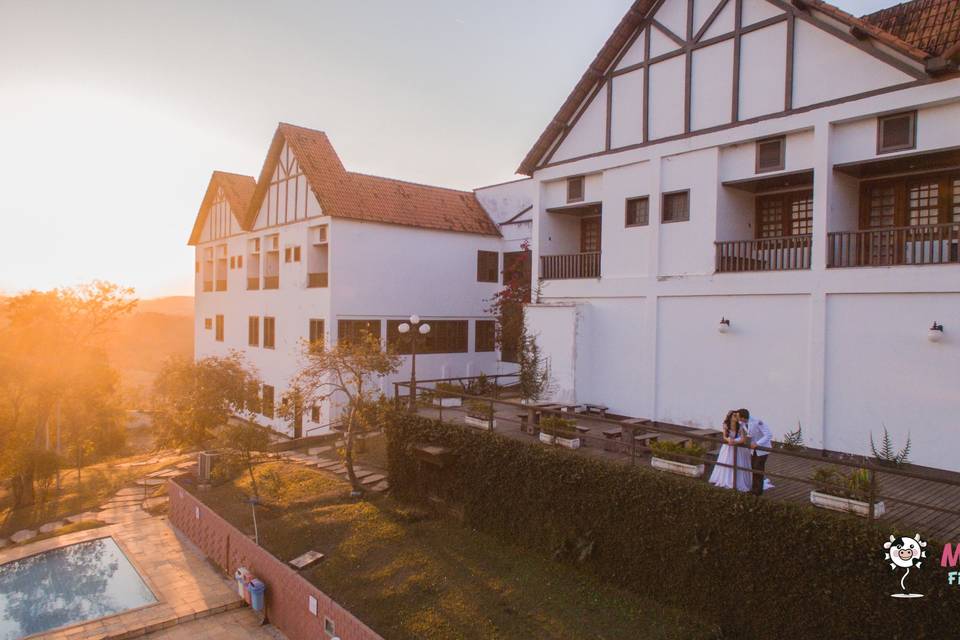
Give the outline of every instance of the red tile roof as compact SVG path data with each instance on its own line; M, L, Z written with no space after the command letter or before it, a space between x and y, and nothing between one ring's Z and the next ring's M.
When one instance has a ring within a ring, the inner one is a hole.
M239 225L245 229L246 214L254 193L256 182L252 176L243 175L219 171L214 171L210 179L205 195L198 212L188 243L190 245L198 244L202 231L203 225L206 219L209 208L216 196L218 187L222 188L225 196Z
M861 19L934 56L943 54L947 50L960 42L960 0L911 0L861 17Z
M472 193L346 171L325 132L281 123L275 134L262 169L256 190L247 210L247 226L252 228L284 144L288 145L304 173L325 215L383 223L487 235L499 235L499 231Z
M908 57L922 63L932 52L922 45L929 39L957 40L956 31L956 16L958 0L916 0L884 11L894 11L901 7L924 3L938 6L938 8L907 10L910 15L924 13L924 30L918 32L928 38L914 38L907 30L896 27L895 20L884 20L881 26L872 20L883 11L860 19L823 0L799 0L804 4L864 33ZM561 135L582 104L604 79L607 70L638 27L645 21L647 14L657 3L653 0L636 0L596 56L592 63L554 117L522 161L516 172L523 175L532 175L540 162ZM942 24L934 24L936 20L947 21Z

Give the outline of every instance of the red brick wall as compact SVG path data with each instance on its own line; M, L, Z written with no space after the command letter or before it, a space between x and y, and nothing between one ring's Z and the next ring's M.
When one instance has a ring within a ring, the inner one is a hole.
M257 545L248 537L199 501L175 481L170 479L167 486L170 500L169 518L172 524L198 546L204 554L232 578L237 567L244 566L266 585L266 606L268 619L291 640L304 640L330 637L324 633L324 617L331 619L335 625L336 635L342 640L383 640L381 637L288 566ZM308 599L310 595L317 599L317 616L310 613Z

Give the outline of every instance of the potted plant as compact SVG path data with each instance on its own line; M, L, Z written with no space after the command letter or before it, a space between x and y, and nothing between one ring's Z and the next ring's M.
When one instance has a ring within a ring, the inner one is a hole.
M539 437L541 441L547 444L556 444L571 449L575 449L579 448L581 443L580 438L575 428L575 421L566 419L554 415L550 415L542 418L540 422L540 433Z
M494 417L494 409L490 403L478 400L470 400L467 404L467 409L465 417L465 422L469 425L486 430L490 430L494 429L496 425L496 421Z
M866 469L858 469L847 476L834 467L819 467L814 470L813 479L816 488L810 492L811 503L818 507L843 512L852 513L859 516L866 517L870 516L870 475ZM881 501L874 503L874 516L882 516L885 512L885 504Z
M657 469L685 476L697 478L703 475L705 466L701 461L706 453L705 448L696 443L690 442L684 443L668 441L654 441L649 445L652 453L651 466Z
M440 382L435 385L433 392L433 403L435 406L450 407L459 407L463 404L461 395L464 391L459 386L451 383Z

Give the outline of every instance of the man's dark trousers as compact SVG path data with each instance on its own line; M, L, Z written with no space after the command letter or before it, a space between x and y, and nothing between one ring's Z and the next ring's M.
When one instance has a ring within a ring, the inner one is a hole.
M752 479L752 493L759 496L763 494L764 486L764 472L766 463L769 455L759 455L754 451L751 457L751 466L754 473Z

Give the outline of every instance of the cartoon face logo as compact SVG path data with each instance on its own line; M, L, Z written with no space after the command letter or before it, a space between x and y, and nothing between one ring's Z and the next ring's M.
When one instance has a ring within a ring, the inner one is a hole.
M912 568L919 568L927 555L924 549L928 542L921 540L919 533L912 537L903 536L898 538L892 535L889 540L883 544L886 551L885 559L889 561L891 570L906 569L901 581L902 594L892 594L892 597L905 598L913 598L922 597L922 594L908 593L905 586L906 578Z

